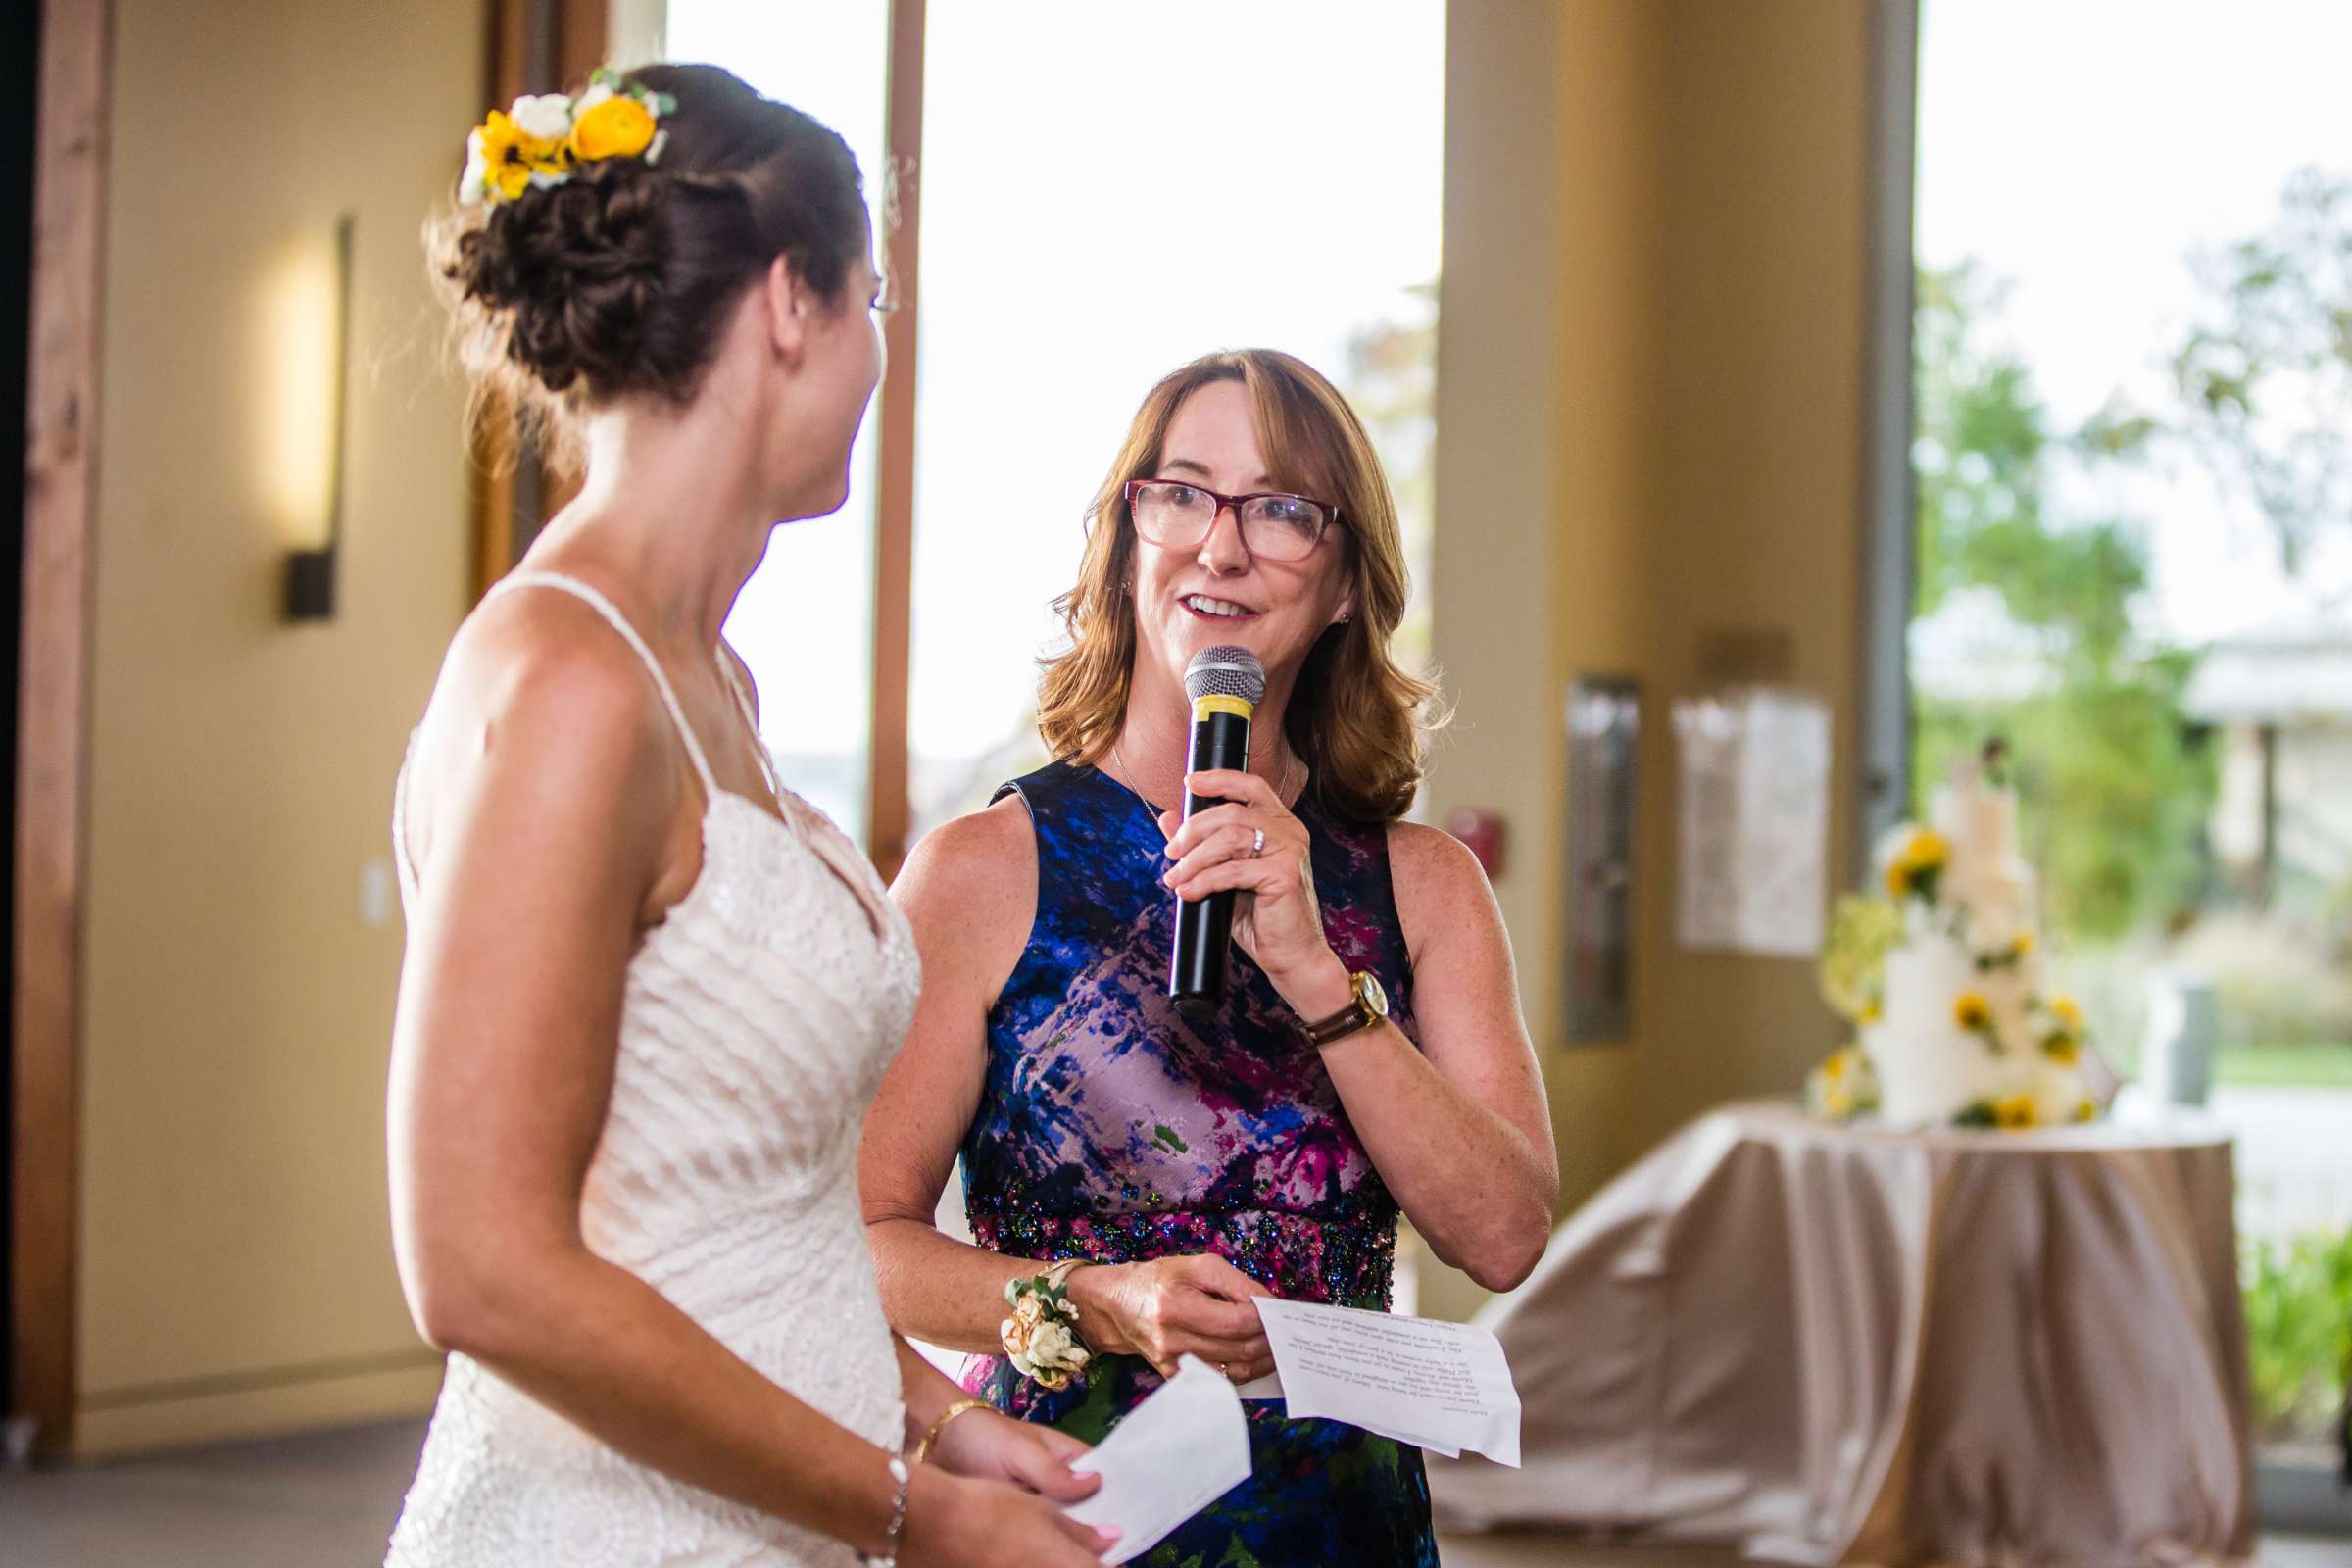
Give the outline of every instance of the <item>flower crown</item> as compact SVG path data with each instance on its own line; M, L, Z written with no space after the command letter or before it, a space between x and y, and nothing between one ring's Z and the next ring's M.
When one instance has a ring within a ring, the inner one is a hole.
M642 157L650 165L658 160L668 135L657 122L676 111L675 96L628 84L611 69L601 68L592 74L590 86L576 98L557 94L519 96L506 113L494 110L468 136L466 165L460 182L459 199L468 205L493 205L517 200L528 189L559 185L573 179L579 165L613 158Z

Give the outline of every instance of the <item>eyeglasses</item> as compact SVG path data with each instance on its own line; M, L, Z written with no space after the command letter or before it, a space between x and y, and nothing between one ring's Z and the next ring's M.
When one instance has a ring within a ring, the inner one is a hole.
M1155 546L1178 550L1196 548L1207 537L1219 513L1232 508L1244 547L1253 558L1278 562L1298 561L1310 555L1339 514L1334 507L1292 494L1273 492L1229 496L1182 481L1131 478L1123 488L1139 535Z

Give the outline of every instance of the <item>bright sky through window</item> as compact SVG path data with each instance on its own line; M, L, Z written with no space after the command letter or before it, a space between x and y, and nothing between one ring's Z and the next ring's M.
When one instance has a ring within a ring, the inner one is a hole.
M1347 387L1349 340L1380 324L1425 324L1440 262L1444 48L1443 0L1202 0L1180 8L1045 0L1019 7L933 3L927 38L911 730L919 819L965 808L998 758L1012 758L1027 728L1038 656L1054 632L1048 604L1072 581L1085 510L1143 394L1160 374L1212 348L1272 345L1300 355ZM860 464L849 515L784 529L729 628L767 688L806 651L825 647L824 691L797 700L794 733L775 735L789 777L838 815L846 803L817 789L844 758L862 778L872 477ZM878 168L887 24L882 0L672 0L668 49L673 58L710 58L843 130L869 172Z

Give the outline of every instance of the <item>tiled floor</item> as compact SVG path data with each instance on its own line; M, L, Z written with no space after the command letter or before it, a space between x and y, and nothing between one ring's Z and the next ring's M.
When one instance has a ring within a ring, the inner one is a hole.
M361 1568L377 1563L421 1439L421 1424L406 1422L66 1471L0 1472L0 1568ZM1575 1543L1542 1534L1448 1538L1443 1549L1447 1568L1731 1568L1740 1560L1730 1549L1633 1547ZM2352 1543L2297 1540L2266 1542L2261 1568L2352 1568Z
M174 1455L72 1469L0 1472L0 1568L357 1568L381 1562L383 1545L421 1441L421 1423L402 1422L298 1438L195 1450Z

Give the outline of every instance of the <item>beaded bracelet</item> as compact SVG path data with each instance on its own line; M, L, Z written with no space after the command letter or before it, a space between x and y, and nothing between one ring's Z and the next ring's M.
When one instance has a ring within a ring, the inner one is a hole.
M892 1452L887 1455L887 1469L895 1484L892 1511L887 1529L885 1549L881 1554L861 1555L860 1560L868 1568L897 1568L897 1561L907 1511L911 1482L911 1472L906 1462L899 1453Z

